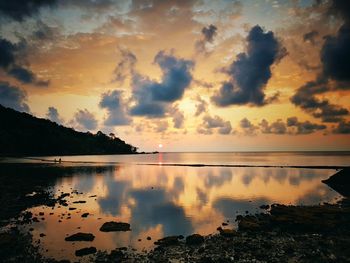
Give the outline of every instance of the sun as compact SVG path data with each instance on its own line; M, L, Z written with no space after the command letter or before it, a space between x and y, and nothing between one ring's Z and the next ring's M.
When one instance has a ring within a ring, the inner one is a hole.
M163 144L159 144L158 147L161 148L163 147Z

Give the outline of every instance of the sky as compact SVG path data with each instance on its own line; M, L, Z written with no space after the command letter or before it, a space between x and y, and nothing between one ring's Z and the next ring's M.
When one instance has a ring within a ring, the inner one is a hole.
M18 0L6 1L0 0L0 104L82 131L112 133L143 151L156 151L162 143L162 151L295 151L350 150L350 2L346 0L247 0L243 1L227 0L73 0Z

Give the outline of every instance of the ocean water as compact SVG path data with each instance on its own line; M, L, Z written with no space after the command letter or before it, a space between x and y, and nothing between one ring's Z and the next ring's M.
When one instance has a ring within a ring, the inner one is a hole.
M109 164L107 168L97 173L84 173L78 172L72 176L58 178L52 190L57 197L63 192L72 193L68 200L69 207L36 207L29 209L36 215L43 211L45 220L26 226L26 228L34 228L33 234L34 242L40 239L40 246L44 254L59 259L69 258L74 260L74 250L93 245L98 249L107 251L117 247L130 246L139 250L148 250L153 248L153 242L162 237L172 235L188 235L193 233L208 234L216 233L216 228L226 222L229 228L237 228L235 219L238 214L265 212L259 206L266 204L300 204L309 205L337 201L341 196L320 181L336 173L336 169L320 169L314 167L323 166L346 166L350 164L350 153L161 153L142 155L70 156L39 157L46 160L62 159L62 165L77 165L73 162ZM130 222L132 231L128 232L102 233L99 229L103 223L109 221ZM66 236L78 232L93 233L96 237L92 243L80 242L71 243L64 240ZM268 166L272 167L230 167L229 165ZM311 166L307 168L290 168L281 166ZM89 213L88 218L82 218L81 213ZM44 238L39 237L40 233L46 233ZM87 203L72 203L83 200ZM77 210L69 210L70 206ZM185 164L197 165L191 167Z

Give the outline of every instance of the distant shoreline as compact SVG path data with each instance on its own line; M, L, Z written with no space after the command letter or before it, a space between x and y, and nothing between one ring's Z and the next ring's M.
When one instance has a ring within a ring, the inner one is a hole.
M350 166L342 165L260 165L238 164L212 164L190 163L138 163L116 162L109 162L87 161L73 161L61 160L61 163L66 164L86 164L117 165L124 165L128 164L133 165L158 166L196 167L216 167L239 168L281 168L304 169L336 169L334 170L350 168ZM22 163L13 161L7 162L3 159L22 159L27 160L38 161L38 163L49 163L56 164L55 159L46 159L31 157L20 157L16 158L10 157L6 157L4 158L0 158L0 163Z

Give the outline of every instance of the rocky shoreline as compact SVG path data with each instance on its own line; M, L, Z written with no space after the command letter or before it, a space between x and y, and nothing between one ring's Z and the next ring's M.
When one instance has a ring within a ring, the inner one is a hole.
M226 222L219 226L215 234L204 236L197 234L185 237L181 236L166 237L154 242L155 248L148 252L140 252L128 247L117 248L111 252L99 251L93 246L87 246L74 252L76 256L86 262L197 262L201 263L222 262L350 262L350 200L346 196L336 204L325 204L313 206L286 206L277 204L260 206L268 212L252 215L237 215L238 230L228 228ZM101 169L114 169L112 168L90 167L78 168L67 167L63 169L54 166L44 167L51 169L53 175L50 179L40 174L41 168L35 165L25 165L21 164L13 170L13 166L2 166L0 169L5 170L7 175L1 177L1 204L5 213L1 213L2 226L12 222L12 227L8 228L6 232L0 233L0 262L57 262L66 263L71 261L44 258L39 252L39 245L33 246L31 233L21 233L17 226L39 220L28 212L20 212L32 206L41 205L52 206L57 205L68 206L66 199L71 193L63 193L55 199L49 192L42 191L50 186L54 176L67 176L78 169L95 172ZM349 169L344 169L327 180L335 190L340 184L342 191L349 188ZM121 222L105 222L101 227L100 231L132 231L129 224ZM91 233L73 233L65 241L90 241L95 238ZM18 175L18 169L26 169L26 174L32 170L33 176L30 183L15 176L11 176L12 172ZM16 198L22 202L13 204L9 198ZM6 180L15 180L14 184L5 184Z

